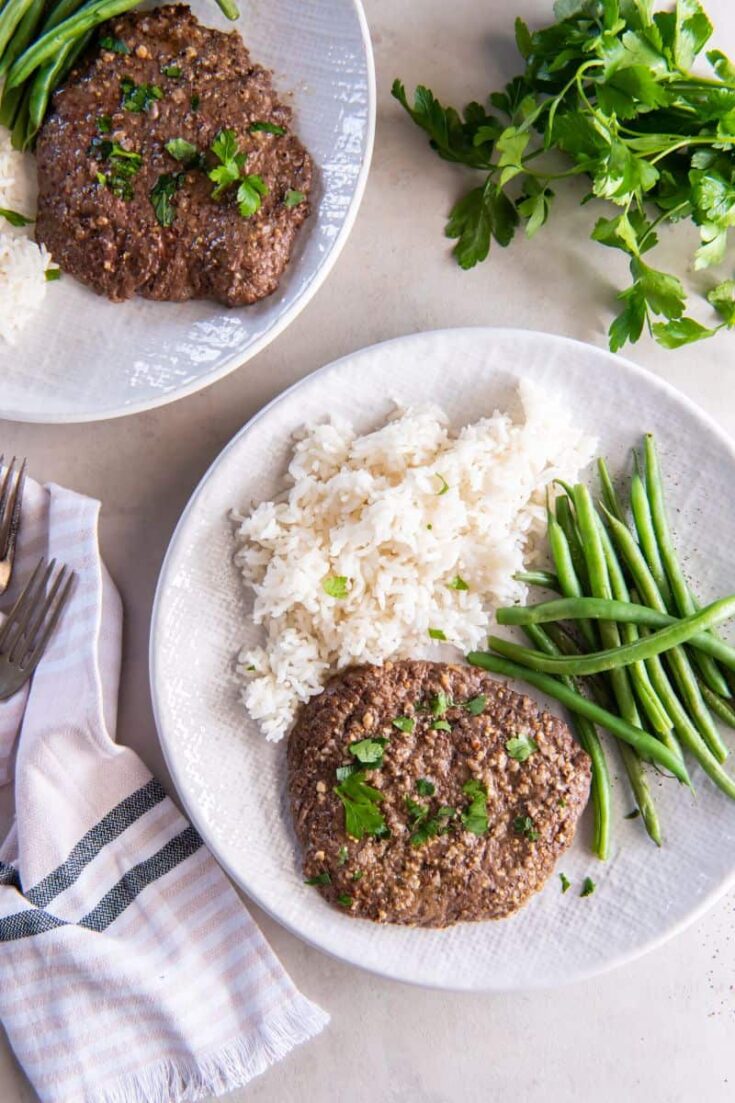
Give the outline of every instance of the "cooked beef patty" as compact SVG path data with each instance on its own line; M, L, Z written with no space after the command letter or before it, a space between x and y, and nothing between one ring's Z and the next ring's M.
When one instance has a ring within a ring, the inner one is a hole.
M288 742L289 786L295 829L303 848L304 873L328 901L351 915L386 923L441 927L457 922L496 919L513 914L545 883L560 855L569 847L590 790L590 760L571 735L565 723L476 668L417 661L356 668L336 678L304 708ZM345 808L335 791L337 768L357 762L349 746L366 739L387 738L381 767L367 770L359 778L384 795L378 806L390 834L352 839L345 830ZM473 779L487 792L487 830L481 833L484 822L471 815ZM538 746L522 763L508 754L507 741L522 736Z
M39 193L36 235L64 270L116 302L136 294L156 300L215 299L232 306L256 302L275 291L289 258L297 231L309 212L307 196L311 187L312 165L307 151L290 129L292 111L275 96L270 73L252 61L237 31L227 34L201 26L186 6L174 5L127 15L104 25L99 38L116 49L100 46L56 94L37 146ZM268 190L257 213L243 218L237 203L238 182L231 184L218 200L211 196L215 185L206 173L219 163L210 148L221 131L233 130L239 151L248 155L241 172L262 178ZM201 154L198 167L187 168L187 159L178 159L164 148L173 139L183 139ZM136 160L124 154L140 154L140 168L135 172Z

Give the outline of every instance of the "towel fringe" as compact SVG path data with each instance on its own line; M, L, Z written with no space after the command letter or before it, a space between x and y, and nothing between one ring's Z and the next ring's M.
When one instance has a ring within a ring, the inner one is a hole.
M288 1005L266 1018L250 1033L209 1054L179 1059L167 1058L98 1088L90 1088L82 1095L83 1103L194 1103L198 1100L220 1095L243 1086L285 1056L293 1048L320 1033L329 1022L329 1015L303 996L297 994Z

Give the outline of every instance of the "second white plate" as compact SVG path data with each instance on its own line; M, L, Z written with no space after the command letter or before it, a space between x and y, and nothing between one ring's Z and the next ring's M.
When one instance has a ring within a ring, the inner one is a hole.
M633 806L622 779L615 782L614 853L604 865L590 855L587 821L560 866L576 887L563 896L556 876L522 912L507 920L432 931L374 925L341 915L304 884L286 801L285 743L268 745L243 713L233 672L234 655L259 634L249 618L249 605L232 562L233 544L228 512L279 492L293 430L328 413L348 417L363 432L382 422L396 402L435 401L445 408L457 427L497 408L514 409L517 380L524 375L562 396L582 426L596 436L614 471L625 469L630 450L649 429L659 440L682 555L704 601L733 590L731 549L735 541L735 453L729 440L690 402L651 375L602 350L544 334L507 330L467 329L419 334L362 350L308 377L261 412L226 448L198 487L175 533L160 577L151 637L151 681L159 733L171 774L192 820L229 874L258 904L300 937L337 957L386 976L425 985L459 989L519 989L575 981L635 957L677 932L712 903L735 879L735 810L697 768L692 770L697 799L669 780L651 776L665 834L665 846L657 851L638 824L622 818ZM597 883L595 895L581 899L578 888L587 875Z

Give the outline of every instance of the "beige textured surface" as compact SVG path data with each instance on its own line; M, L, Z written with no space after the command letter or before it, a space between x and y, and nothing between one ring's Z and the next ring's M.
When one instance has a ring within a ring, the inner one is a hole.
M156 573L177 517L206 465L247 418L283 387L340 354L384 338L431 327L484 323L547 328L601 345L611 296L612 255L583 241L588 219L569 203L538 242L496 255L494 262L464 275L447 261L441 236L442 215L459 182L454 169L430 157L421 138L406 125L386 92L393 76L430 82L449 99L466 100L513 71L507 39L511 17L506 4L432 0L367 0L376 53L380 99L375 164L356 229L325 288L293 326L260 358L213 388L167 409L116 423L54 429L1 424L2 446L28 454L37 478L53 478L103 499L103 551L127 603L126 661L121 702L121 734L161 773L161 758L153 733L147 686L147 630ZM580 1100L726 1103L735 1090L734 899L731 895L690 931L650 956L609 976L555 992L493 997L424 992L369 977L306 947L267 919L262 927L303 991L329 1009L334 1020L327 1032L233 1099L238 1103L330 1103L349 1099L351 1103L478 1103L507 1097L519 1103L565 1103ZM631 358L666 377L735 434L735 336L673 355L642 342ZM34 1098L5 1049L0 1054L1 1103L28 1103ZM730 0L707 0L718 29L718 45L735 53L735 13ZM547 16L547 0L520 0L514 8L531 20Z

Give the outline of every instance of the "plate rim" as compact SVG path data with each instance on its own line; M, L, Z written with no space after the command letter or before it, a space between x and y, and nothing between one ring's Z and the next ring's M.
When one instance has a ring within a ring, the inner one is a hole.
M617 361L629 371L682 405L720 440L735 460L735 440L709 413L671 383L640 365L605 348L563 335L546 331L508 326L475 325L444 328L411 332L356 349L326 364L297 380L270 400L245 422L209 465L193 490L175 526L159 571L152 607L148 650L151 703L158 738L168 772L186 814L218 863L238 888L273 920L303 942L332 958L382 978L429 990L456 992L525 992L563 988L601 976L635 961L677 937L696 922L735 886L735 865L730 876L704 896L691 911L670 928L633 949L622 952L598 966L591 966L569 978L516 984L469 983L461 984L423 980L402 971L400 967L380 969L365 964L354 954L339 952L308 935L271 909L251 887L245 883L208 837L207 827L193 802L189 802L172 752L164 735L158 686L156 644L164 590L178 542L193 509L215 471L253 426L301 387L329 371L336 370L355 357L370 354L387 347L421 338L437 339L461 334L490 335L502 333L510 337L529 335L573 348L591 350Z
M330 275L352 231L362 203L371 165L374 148L377 112L377 87L375 61L369 25L362 0L347 0L356 14L365 55L367 83L367 128L362 160L353 193L343 223L322 264L309 284L267 332L254 342L243 356L237 351L204 377L193 380L164 396L156 396L98 413L55 412L49 415L0 407L0 419L29 424L82 424L107 421L147 412L186 398L215 384L253 359L273 342L305 309Z

